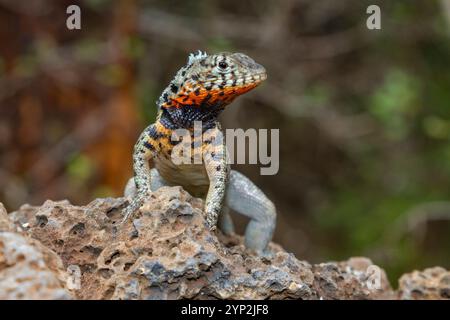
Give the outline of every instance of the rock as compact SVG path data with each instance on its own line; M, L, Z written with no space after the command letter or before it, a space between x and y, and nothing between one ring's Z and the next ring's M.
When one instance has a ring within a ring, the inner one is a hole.
M85 206L75 206L66 201L46 201L42 206L36 207L25 205L8 216L0 205L0 298L9 299L19 298L132 299L372 299L449 298L449 272L441 268L427 269L423 273L415 272L401 277L399 292L392 291L384 271L366 258L357 257L341 262L331 262L312 265L305 261L300 261L274 243L270 244L271 255L260 257L246 250L241 236L225 236L218 231L213 233L207 228L203 214L203 201L192 197L180 187L164 187L152 194L136 215L121 225L122 211L128 201L124 198L97 199Z
M221 234L211 233L206 226L202 211L204 202L191 196L179 187L164 187L153 193L135 217L119 227L126 198L98 199L83 207L74 206L66 201L58 202L48 201L39 207L24 206L11 215L12 219L31 236L56 253L62 260L65 267L75 272L79 270L81 277L80 289L71 291L77 299L304 299L378 299L392 296L392 291L383 271L367 259L360 258L347 261L314 265L298 260L274 243L270 244L272 255L268 257L258 257L247 251L240 236L227 237ZM379 271L379 288L370 287L371 266Z
M336 299L392 299L394 296L390 285L384 270L373 264L371 260L363 257L356 257L344 262L336 263L323 263L314 266L316 281L321 285L316 288L321 297Z
M420 300L427 299L450 299L450 272L440 267L435 267L426 269L423 271L415 271L409 274L405 274L400 278L399 282L398 299L404 299Z
M8 217L7 211L6 210L3 204L0 201L0 232L5 231L15 231L16 229L15 225L13 223Z
M29 238L25 235L20 234L9 220L3 205L0 205L0 300L9 299L70 299L71 295L65 288L66 276L61 259L52 251L46 248L36 240Z

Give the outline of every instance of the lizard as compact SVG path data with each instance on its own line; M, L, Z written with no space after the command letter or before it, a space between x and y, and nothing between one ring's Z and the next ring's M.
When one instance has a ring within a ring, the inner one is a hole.
M267 78L266 69L245 54L224 52L212 55L197 51L189 55L187 64L180 69L156 102L158 109L156 122L148 126L140 135L135 145L133 155L133 166L134 176L130 178L125 188L125 197L132 198L124 210L123 223L139 209L151 192L163 186L181 186L192 195L205 199L205 216L207 225L212 231L218 226L224 234L234 234L234 227L229 213L231 209L250 218L245 232L244 243L247 248L261 255L268 254L267 247L272 238L276 221L276 210L274 205L259 188L254 185L247 177L235 170L231 170L227 160L226 146L223 141L221 127L217 117L235 98L253 89ZM194 124L201 120L202 143L193 142L189 147L202 156L202 163L186 164L175 164L172 156L176 146L182 142L173 140L173 134L176 130L183 129L194 135Z

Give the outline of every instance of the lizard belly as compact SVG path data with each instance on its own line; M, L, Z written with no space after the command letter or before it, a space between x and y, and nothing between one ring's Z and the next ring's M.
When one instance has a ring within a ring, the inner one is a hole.
M209 187L209 179L203 164L185 164L177 165L167 158L157 158L154 163L156 168L161 176L169 185L176 186L181 186L193 196L198 197L205 197Z

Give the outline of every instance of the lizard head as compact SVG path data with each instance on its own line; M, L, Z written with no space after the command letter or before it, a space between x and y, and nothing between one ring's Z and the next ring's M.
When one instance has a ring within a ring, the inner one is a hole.
M164 108L190 106L209 107L213 106L218 107L223 107L230 103L238 96L253 89L267 78L266 72L265 68L246 55L241 53L227 53L227 52L211 55L198 51L198 52L190 54L187 65L179 70L174 79L166 89L160 98L159 105Z

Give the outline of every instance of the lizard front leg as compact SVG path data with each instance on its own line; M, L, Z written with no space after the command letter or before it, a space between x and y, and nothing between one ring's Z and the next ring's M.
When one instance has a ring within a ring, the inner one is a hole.
M151 190L149 191L153 192L164 186L169 186L169 184L163 179L155 167L150 170L151 182ZM134 176L133 175L128 181L125 188L124 189L124 196L134 198L137 194L136 184L134 180Z
M216 228L220 212L222 211L229 171L229 167L226 156L226 147L223 140L223 136L219 124L216 127L207 131L203 135L203 144L202 148L204 165L209 179L209 187L206 198L205 203L206 220L209 227L212 231Z
M133 159L134 181L136 189L134 197L125 210L124 216L122 223L126 221L134 212L138 210L148 196L151 190L151 168L150 166L151 160L154 154L154 148L150 141L151 138L150 133L153 125L149 125L141 134L134 148Z

